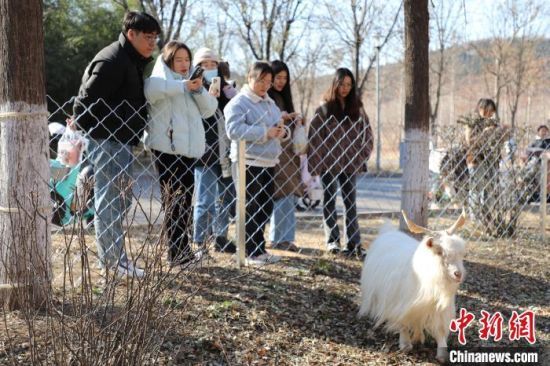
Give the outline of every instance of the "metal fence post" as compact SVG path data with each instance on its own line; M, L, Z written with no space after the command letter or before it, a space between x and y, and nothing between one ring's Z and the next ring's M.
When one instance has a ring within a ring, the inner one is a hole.
M542 154L541 159L541 176L540 199L540 206L541 222L542 238L544 242L546 236L545 236L546 228L547 198L548 190L547 192L548 178L548 172L549 154Z
M376 57L377 61L376 68L376 119L377 129L376 164L376 169L377 173L380 173L381 167L381 132L380 109L380 64L379 60L380 56L380 46L376 46Z
M237 252L236 259L238 268L244 266L246 254L245 251L245 234L246 213L245 209L246 195L246 171L245 160L246 142L243 140L239 140L238 145L237 171L236 202L236 230Z

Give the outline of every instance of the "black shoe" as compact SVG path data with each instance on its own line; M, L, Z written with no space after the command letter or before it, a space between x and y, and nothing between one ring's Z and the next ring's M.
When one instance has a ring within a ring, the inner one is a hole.
M353 259L363 260L366 256L366 252L361 246L357 246L352 248L348 247L341 252L342 255L348 258Z
M234 242L230 240L229 241L226 237L218 236L215 239L215 250L219 252L226 253L236 253L236 246Z
M180 266L193 261L195 260L195 254L189 251L181 252L177 253L179 252L173 250L169 250L168 259L168 261L171 267Z

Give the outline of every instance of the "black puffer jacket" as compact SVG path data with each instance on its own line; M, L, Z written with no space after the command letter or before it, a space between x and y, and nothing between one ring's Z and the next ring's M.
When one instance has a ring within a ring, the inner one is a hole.
M144 87L143 74L145 67L153 58L147 59L140 55L122 33L117 41L106 47L97 54L87 67L84 73L78 95L73 106L74 115L79 128L85 131L94 139L107 139L130 145L137 145L143 133L147 119L146 100L144 94Z

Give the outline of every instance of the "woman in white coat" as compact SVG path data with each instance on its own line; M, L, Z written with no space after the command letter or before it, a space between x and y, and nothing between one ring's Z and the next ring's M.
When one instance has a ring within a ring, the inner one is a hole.
M191 225L192 198L194 187L194 163L205 153L205 132L203 127L202 118L208 118L214 114L218 104L216 98L208 93L203 86L201 77L191 80L187 80L190 71L192 56L190 49L182 42L170 41L164 47L154 66L151 76L145 80L145 96L150 104L149 111L149 119L145 135L145 145L152 150L159 175L165 216L165 231L169 245L169 260L172 265L182 265L195 259L189 244Z

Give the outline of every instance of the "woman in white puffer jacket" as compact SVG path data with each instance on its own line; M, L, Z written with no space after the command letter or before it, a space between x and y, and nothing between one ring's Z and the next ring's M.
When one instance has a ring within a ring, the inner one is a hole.
M202 78L188 80L192 57L190 49L183 42L169 41L164 47L154 66L151 76L145 80L145 95L149 103L149 119L144 138L145 146L152 150L159 176L165 215L165 228L169 245L169 260L172 265L183 265L194 259L189 243L191 224L192 199L194 187L194 167L196 159L201 157L205 151L205 134L202 119L212 116L217 108L217 99L208 93L202 85Z

